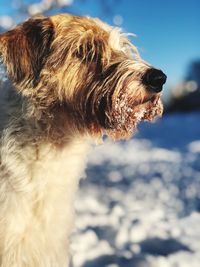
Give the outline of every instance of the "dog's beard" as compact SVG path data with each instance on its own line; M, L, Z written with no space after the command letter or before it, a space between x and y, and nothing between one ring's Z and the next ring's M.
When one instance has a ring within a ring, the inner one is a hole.
M156 95L141 93L142 91L146 92L144 88L140 91L140 87L134 95L134 92L130 93L130 89L123 90L123 92L118 92L115 96L115 92L112 98L113 103L112 105L112 109L109 115L110 126L111 125L110 129L106 131L109 136L114 139L127 139L131 137L137 129L138 123L142 121L152 121L156 118L162 115L163 109L162 103L160 98L160 94Z

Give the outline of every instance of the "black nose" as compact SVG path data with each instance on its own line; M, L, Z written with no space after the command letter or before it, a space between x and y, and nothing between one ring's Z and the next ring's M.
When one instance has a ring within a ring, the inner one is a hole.
M149 87L147 88L154 92L158 93L158 92L162 91L162 87L164 83L165 84L167 77L161 70L155 69L154 68L147 70L147 71L143 77L143 83Z

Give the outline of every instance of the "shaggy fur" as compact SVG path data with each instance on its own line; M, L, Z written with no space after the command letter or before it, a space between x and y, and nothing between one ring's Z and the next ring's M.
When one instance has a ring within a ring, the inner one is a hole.
M131 136L140 120L151 120L162 113L162 105L160 99L160 94L147 89L142 82L142 78L145 72L152 67L140 59L136 49L118 29L111 27L97 19L79 17L64 14L50 17L38 17L30 19L12 30L0 35L0 56L6 68L10 80L2 84L0 90L0 263L0 267L66 267L69 260L69 238L73 225L73 203L79 180L84 170L87 152L90 145L90 139L101 139L104 134L113 139L125 139Z

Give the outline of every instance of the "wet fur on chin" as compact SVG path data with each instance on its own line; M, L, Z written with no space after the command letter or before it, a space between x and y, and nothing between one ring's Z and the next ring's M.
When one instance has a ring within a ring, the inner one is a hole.
M91 139L101 139L104 133L113 139L125 139L130 138L136 129L138 123L142 120L150 121L162 114L162 105L160 99L160 94L153 94L142 84L142 76L151 66L140 59L137 50L120 30L112 27L97 19L62 14L50 17L38 17L32 18L13 29L0 35L0 56L6 68L10 80L0 85L0 133L1 137L0 168L0 267L65 267L70 258L69 239L73 226L74 211L73 206L75 195L80 177L83 175Z

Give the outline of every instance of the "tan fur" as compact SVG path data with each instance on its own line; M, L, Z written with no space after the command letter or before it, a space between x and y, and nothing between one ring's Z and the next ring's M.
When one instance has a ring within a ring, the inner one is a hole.
M91 138L98 139L105 134L114 139L123 139L131 136L140 120L151 120L162 113L162 106L160 100L160 94L155 94L147 90L142 83L142 76L151 66L141 60L136 49L119 29L113 28L97 19L79 17L63 14L57 16L47 17L37 17L29 20L10 31L0 35L0 55L11 80L1 84L0 93L0 162L0 267L66 267L69 260L69 238L73 225L73 202L80 178L83 174Z

